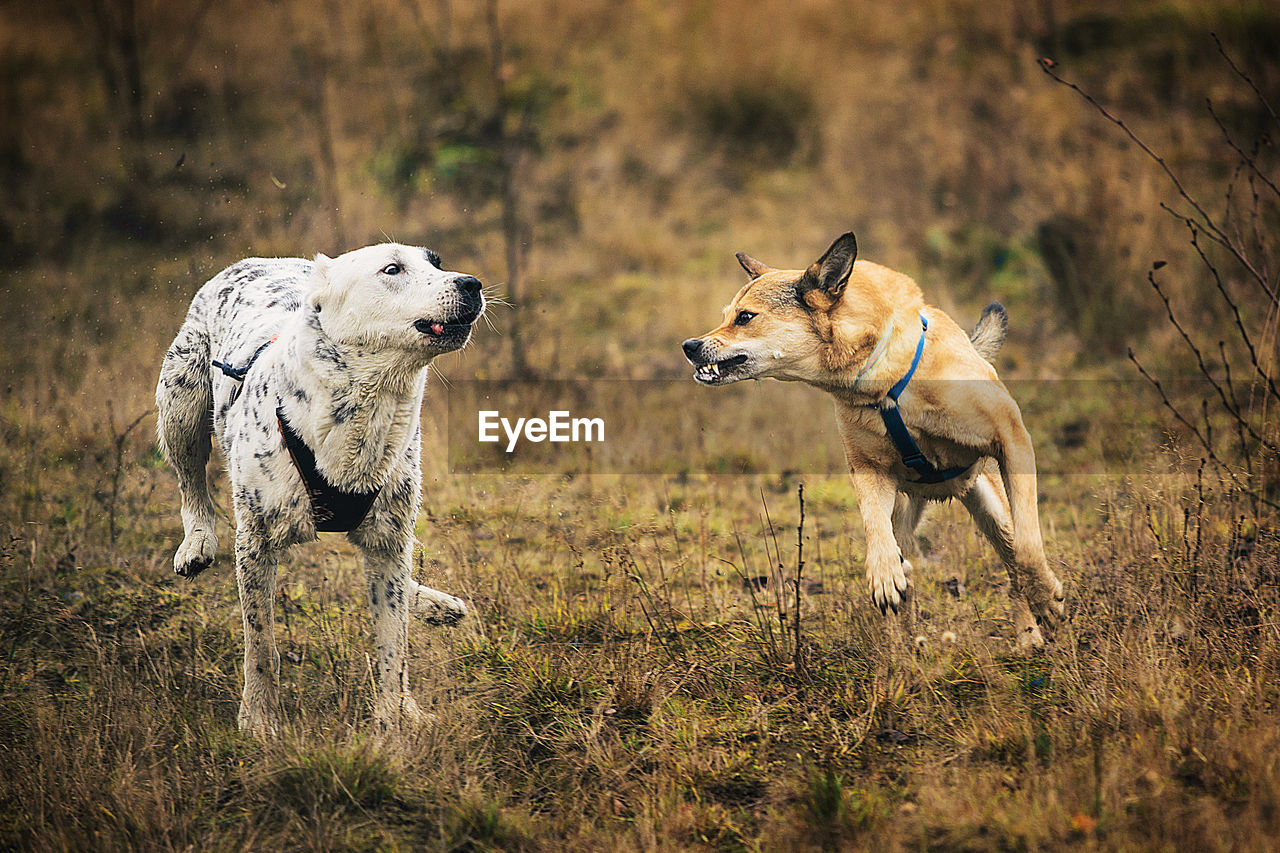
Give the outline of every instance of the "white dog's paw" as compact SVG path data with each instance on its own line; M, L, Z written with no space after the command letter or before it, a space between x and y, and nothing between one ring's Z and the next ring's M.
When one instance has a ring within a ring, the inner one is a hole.
M213 563L218 542L211 529L194 528L184 539L174 555L174 569L177 574L185 578L193 578Z
M373 711L374 720L382 731L387 732L410 730L432 723L435 719L435 715L423 711L408 692L388 694L380 693L375 700Z
M464 602L458 598L443 592L412 582L408 595L410 612L430 625L455 625L469 612Z
M869 570L867 576L873 602L884 614L891 610L896 614L907 598L910 582L906 572L910 567L905 561L895 560L889 564L889 568L877 572Z
M242 702L238 715L238 725L240 730L260 740L267 741L274 740L279 737L281 729L278 714L262 708L252 708Z

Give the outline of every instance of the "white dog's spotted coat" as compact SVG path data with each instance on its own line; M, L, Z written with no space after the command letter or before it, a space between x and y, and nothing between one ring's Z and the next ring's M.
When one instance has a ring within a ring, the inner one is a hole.
M212 563L215 553L214 508L205 477L212 434L220 442L231 482L236 523L235 558L246 640L240 727L264 736L278 731L278 656L272 627L277 557L284 548L317 538L309 496L280 436L277 408L315 455L317 470L333 486L351 492L379 491L368 516L348 535L363 553L378 654L379 687L374 716L385 725L420 716L406 682L407 615L411 611L434 624L455 624L467 611L459 599L419 584L411 578L412 529L419 504L420 411L429 363L436 355L463 347L484 305L480 282L472 276L442 270L432 251L392 243L358 249L333 259L249 259L227 268L201 288L164 360L157 389L160 446L178 474L185 536L173 559L176 573L191 578ZM213 360L242 368L253 360L242 382L212 365Z

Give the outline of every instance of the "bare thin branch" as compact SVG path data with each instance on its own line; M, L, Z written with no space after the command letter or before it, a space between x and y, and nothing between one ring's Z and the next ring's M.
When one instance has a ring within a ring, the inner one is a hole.
M1239 68L1225 50L1217 34L1211 33L1219 52L1235 74L1249 85L1262 105L1268 112L1273 120L1280 124L1280 117L1254 82L1243 70Z
M1215 110L1211 99L1205 98L1206 104L1209 113L1217 125L1227 143L1237 153L1241 163L1249 168L1254 174L1280 198L1280 189L1262 172L1257 164L1255 157L1241 149Z
M1191 243L1204 264L1210 271L1218 290L1232 311L1235 324L1248 350L1253 368L1257 376L1264 381L1272 397L1280 402L1280 392L1277 388L1271 375L1260 364L1252 338L1244 324L1238 305L1227 290L1216 267L1210 262L1198 240L1198 231L1192 226L1191 231Z
M1217 394L1227 412L1245 428L1253 438L1273 451L1280 452L1280 447L1265 439L1254 430L1247 417L1232 401L1227 395L1223 385L1215 379L1203 356L1202 352L1185 329L1172 308L1170 300L1155 277L1153 271L1148 271L1147 280L1163 302L1169 320L1196 358L1198 368ZM1208 430L1208 417L1206 412L1205 421Z
M1160 206L1167 212L1184 223L1189 229L1205 234L1216 244L1224 248L1235 258L1257 283L1270 300L1274 302L1279 298L1263 273L1259 270L1219 232L1206 230L1203 223L1176 210L1162 202Z
M1241 482L1234 472L1217 454L1202 432L1182 414L1169 398L1160 382L1147 372L1130 348L1127 354L1129 359L1144 377L1159 393L1163 405L1173 414L1176 419L1192 432L1206 452L1210 460L1221 470L1225 471L1234 484L1244 493L1274 509L1280 509L1280 504L1274 502L1250 489Z
M1139 149L1158 165L1168 178L1181 198L1192 207L1200 219L1194 219L1170 210L1175 215L1195 223L1215 242L1221 246L1237 260L1258 282L1274 300L1275 292L1250 260L1229 238L1215 220L1189 192L1164 158L1147 145L1129 126L1076 84L1066 80L1052 70L1052 66L1047 60L1041 59L1038 63L1044 72L1057 82L1073 90L1107 120L1118 126Z
M1167 163L1164 158L1147 145L1124 121L1114 115L1098 101L1074 83L1066 80L1052 70L1052 66L1042 58L1039 63L1042 70L1055 81L1073 90L1102 116L1120 128L1134 144L1159 166L1173 184L1178 194L1203 218L1203 227L1216 232L1217 228L1212 218L1185 188L1177 175Z
M1234 407L1239 411L1239 403L1231 373L1230 362L1226 352L1225 341L1220 339L1218 346L1225 373L1225 383ZM1244 419L1236 417L1237 432L1241 456L1245 460L1246 472L1251 477L1253 473L1252 456L1248 451L1248 447L1245 438L1245 429L1246 423Z

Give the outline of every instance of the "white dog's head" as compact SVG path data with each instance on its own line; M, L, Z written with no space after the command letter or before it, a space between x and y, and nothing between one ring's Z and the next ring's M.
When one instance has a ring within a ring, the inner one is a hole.
M395 349L426 362L438 354L459 349L468 342L473 324L483 311L485 303L480 280L471 275L443 270L439 258L432 250L389 243L361 248L333 258L317 255L304 309L312 313L326 337L337 343L379 350Z

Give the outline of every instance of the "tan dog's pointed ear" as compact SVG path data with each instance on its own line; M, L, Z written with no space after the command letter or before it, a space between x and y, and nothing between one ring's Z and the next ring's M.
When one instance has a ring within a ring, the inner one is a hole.
M737 252L735 256L742 267L753 280L768 272L774 271L775 269L741 252Z
M820 259L808 268L797 287L798 295L807 302L806 295L812 291L820 291L832 304L840 298L851 274L857 255L857 245L855 235L850 231L836 239Z

